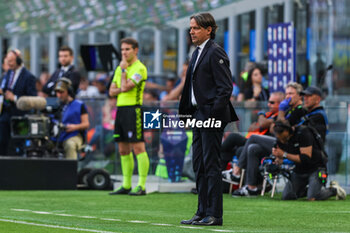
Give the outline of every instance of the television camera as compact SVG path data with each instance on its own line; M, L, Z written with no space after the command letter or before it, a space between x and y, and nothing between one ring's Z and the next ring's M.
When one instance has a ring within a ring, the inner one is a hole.
M61 108L57 98L48 98L28 96L21 96L16 103L17 109L24 111L29 111L31 112L23 116L15 116L11 118L11 138L21 141L16 148L16 152L23 153L24 157L50 157L59 158L63 157L63 151L59 148L58 139L62 130L64 130L64 126L61 122Z

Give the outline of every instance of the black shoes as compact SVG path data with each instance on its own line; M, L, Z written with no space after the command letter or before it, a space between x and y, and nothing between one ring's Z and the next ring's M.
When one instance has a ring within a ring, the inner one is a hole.
M131 192L131 187L130 189L126 189L122 186L120 186L120 187L112 192L108 193L111 195L120 195L125 194L123 195L128 194L129 194L130 190Z
M196 215L194 215L191 219L187 220L182 220L181 223L182 224L190 225L194 223L192 222L200 221L204 218L203 217Z
M195 221L191 224L194 225L211 226L222 226L223 222L222 218L216 218L212 216L208 216L199 221Z
M147 191L143 190L141 186L136 186L135 188L131 190L128 194L133 196L137 196L146 195L146 192Z

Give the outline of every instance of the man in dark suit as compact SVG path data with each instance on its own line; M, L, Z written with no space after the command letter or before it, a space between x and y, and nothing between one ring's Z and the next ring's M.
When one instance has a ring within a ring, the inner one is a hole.
M192 56L190 64L186 76L186 80L179 107L179 116L190 116L197 121L205 121L209 119L214 119L221 122L221 127L207 128L194 127L193 132L193 166L196 177L196 186L198 193L198 207L196 212L192 219L181 221L181 224L208 225L222 225L223 204L222 195L222 186L220 162L220 151L222 138L224 129L227 123L238 120L237 116L229 100L232 92L233 87L229 67L229 60L224 50L217 44L213 41L217 27L215 20L211 14L207 13L199 13L190 17L190 33L192 41L197 47Z
M12 50L7 54L6 59L9 69L5 75L0 87L0 95L3 99L3 103L0 102L2 105L2 110L0 114L0 155L6 155L10 138L10 122L12 116L17 116L24 115L24 112L17 109L16 104L17 99L22 96L36 96L35 77L24 67L23 62L21 58L19 50Z
M38 94L44 97L56 97L56 92L55 94L54 88L57 82L61 77L65 77L71 80L74 93L77 93L80 81L80 75L79 73L72 64L74 58L73 51L70 47L66 46L62 46L59 50L59 55L58 59L60 64L60 68L57 69L52 75L43 88L42 93Z

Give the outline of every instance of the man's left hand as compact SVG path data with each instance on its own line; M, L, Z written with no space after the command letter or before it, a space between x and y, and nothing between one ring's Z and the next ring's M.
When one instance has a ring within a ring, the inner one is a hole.
M283 155L284 151L278 147L276 148L272 148L272 153L275 157L280 158L284 159L283 158Z
M14 93L8 90L5 92L5 98L6 100L10 100L10 101L14 102L15 98L15 95L13 94Z
M73 124L67 124L66 127L66 132L71 132L76 131L76 126Z

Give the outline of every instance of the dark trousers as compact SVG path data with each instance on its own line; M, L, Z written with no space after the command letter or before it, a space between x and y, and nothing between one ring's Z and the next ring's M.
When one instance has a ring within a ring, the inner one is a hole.
M291 175L291 179L286 185L283 191L282 200L295 200L295 199L307 196L308 200L314 198L317 200L325 200L331 197L336 195L336 190L332 190L331 188L325 188L321 182L318 176L318 171L313 171L315 172L303 174L293 173ZM308 184L308 189L307 187Z
M238 166L241 168L246 168L247 182L248 185L253 185L255 186L259 184L259 168L260 162L263 157L269 156L272 152L272 148L276 140L274 137L263 135L252 135L245 144L243 149L239 157Z
M198 207L196 215L203 216L213 216L217 218L222 218L223 213L222 183L220 161L220 151L223 132L226 124L225 124L219 129L211 129L195 128L193 131L193 167L196 177L196 186L198 193Z
M234 155L235 156L239 157L240 151L239 147L243 147L247 140L245 137L238 133L232 133L226 138L222 144L221 149L221 169L224 170L225 170L228 162L232 161Z

